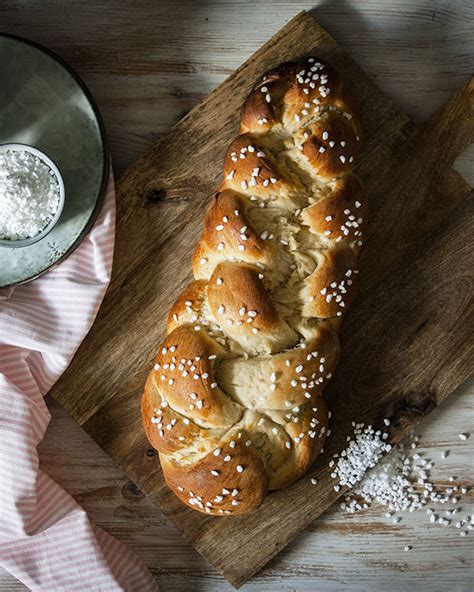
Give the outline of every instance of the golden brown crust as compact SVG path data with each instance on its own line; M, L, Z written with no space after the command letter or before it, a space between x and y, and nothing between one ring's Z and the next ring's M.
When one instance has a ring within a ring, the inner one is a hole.
M142 400L142 415L147 436L153 447L161 453L169 454L191 448L195 449L197 453L203 453L214 444L216 447L225 429L215 429L203 428L193 421L175 411L160 395L156 385L156 373L150 373L145 386L145 391Z
M283 488L302 476L320 452L328 435L328 413L322 394L337 366L339 355L339 332L342 316L354 300L358 273L357 260L366 221L367 199L363 185L352 172L363 134L357 106L339 73L317 58L309 57L270 70L257 82L242 106L240 133L231 143L224 158L224 178L206 213L203 232L193 255L194 280L180 294L168 315L167 332L146 383L142 403L142 416L147 437L159 454L165 480L174 493L189 507L213 515L242 514L256 509L270 490Z
M215 382L213 370L215 361L223 354L223 350L215 340L209 337L205 329L198 325L182 325L167 335L155 359L154 374L154 385L166 402L182 415L186 415L191 411L194 419L208 426L219 427L232 426L240 417L242 411L223 393Z
M356 133L352 122L336 111L329 111L324 115L308 125L300 135L304 155L314 168L315 172L322 180L327 181L348 174L352 169L359 151L360 142L359 137ZM305 133L309 134L308 138L303 137Z
M329 109L336 110L348 120L351 121L358 136L362 137L362 127L358 107L354 98L345 87L340 75L324 61L309 57L297 62L286 63L267 73L257 83L244 102L241 114L241 133L250 132L257 134L268 132L273 126L282 124L293 131L315 117L322 115Z
M177 299L172 307L168 316L167 325L167 332L170 333L176 328L183 324L190 323L197 323L202 316L202 310L203 302L207 294L207 282L201 280L197 280L190 283L183 291Z
M253 352L276 351L297 341L297 336L279 315L268 292L265 288L259 272L258 268L244 263L230 262L224 262L217 265L209 281L208 288L209 305L214 317L224 333L241 344L247 351Z
M265 202L278 200L280 205L290 207L294 202L294 196L301 188L296 179L289 180L284 171L276 165L269 149L258 145L258 139L248 134L242 134L231 143L224 159L224 177L219 190L230 189L247 196L252 200L259 198Z
M187 467L173 462L165 455L160 455L160 459L164 477L168 485L185 504L193 508L212 514L242 514L257 508L262 502L268 490L268 476L260 456L254 448L245 446L245 439L238 440L226 439L219 448L205 456L191 467ZM235 448L230 447L231 442L235 443ZM218 456L213 453L219 451Z
M271 244L261 239L246 214L246 205L241 197L228 188L217 194L206 213L202 240L198 243L193 256L193 271L196 278L209 279L213 269L219 261L224 261L231 257L254 264L260 263L264 265L268 264L274 255L274 249Z
M339 242L344 241L353 245L361 241L366 222L367 210L367 198L366 191L359 179L352 173L334 181L332 189L318 201L303 210L302 215L303 222L309 227L311 231L324 237L328 240Z
M296 64L290 63L281 64L278 68L265 73L262 77L256 84L244 102L241 111L241 134L250 131L258 134L269 130L274 125L280 122L282 109L280 102L291 81L295 74Z
M356 293L358 270L357 258L352 249L344 246L336 249L328 250L321 253L319 263L315 270L305 281L303 315L310 317L328 318L335 317L340 317L352 303Z

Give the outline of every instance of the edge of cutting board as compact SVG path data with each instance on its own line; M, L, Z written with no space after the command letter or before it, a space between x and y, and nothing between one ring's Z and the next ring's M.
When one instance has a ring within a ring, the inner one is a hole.
M179 168L173 160L182 137L194 129L197 121L211 116L217 104L231 92L232 109L213 139L213 146L203 148L205 155L218 149L220 163L228 133L236 127L241 96L262 71L280 62L288 34L293 36L290 57L308 52L315 46L337 66L359 73L362 81L353 78L365 101L379 101L378 111L391 122L382 145L382 132L377 136L376 122L367 122L373 128L374 146L366 151L361 166L368 176L379 151L401 143L424 161L424 169L436 174L432 164L437 152L426 152L427 137L441 139L445 129L435 123L452 124L461 115L466 92L451 102L451 109L437 114L425 129L417 130L404 114L399 111L311 16L303 11L292 20L221 85L174 127L157 146L128 169L117 188L118 200L117 249L112 282L95 324L69 368L52 390L52 395L84 428L170 519L205 558L209 561L235 586L239 586L273 557L311 521L337 499L327 469L322 469L323 459L319 459L311 473L320 472L321 499L318 505L314 499L314 488L306 477L287 490L272 494L259 511L242 518L210 518L187 509L171 494L164 483L155 457L151 456L136 411L137 396L154 352L158 330L152 329L154 341L145 336L139 364L132 357L137 355L133 343L130 349L131 368L140 368L122 384L112 375L108 390L94 366L99 365L105 376L120 360L113 357L123 335L118 325L111 334L107 325L113 319L116 309L125 316L152 279L146 275L156 261L164 242L168 242L173 253L180 244L177 234L202 212L209 200L209 187L217 186L218 167L210 166L191 179L179 174ZM374 289L368 272L362 278L361 295L345 324L341 369L328 390L328 397L338 405L337 393L343 389L367 388L350 380L350 368L354 372L368 354L361 342L361 320L378 298L388 300L386 314L395 321L393 308L398 305L389 292L399 289L392 276L407 276L414 250L403 230L393 226L387 241L391 246L384 260L378 261L373 254L380 238L372 232L362 262L376 269L373 273L386 280ZM472 200L466 200L470 187L449 167L469 134L458 130L437 179L437 195L443 202L423 228L425 239L415 244L420 251L415 262L421 276L424 264L442 263L462 278L464 271L460 260L473 245L466 233L468 215L472 216ZM396 384L382 385L400 394L396 405L386 409L393 419L394 441L449 394L470 368L465 339L459 346L459 357L437 373L429 359L425 363L433 374L430 388L408 376ZM410 175L419 174L400 154L394 165L387 156L387 165L376 172L386 176L385 187L399 183L399 193L414 191ZM413 317L406 329L407 337L416 335L421 347L428 347L431 325L418 329L419 319ZM446 246L453 233L462 241L454 259ZM133 227L140 247L131 253L127 239L127 230ZM159 302L153 312L154 324L161 323L167 312ZM294 506L297 517L277 511L286 499ZM372 214L374 223L384 215L384 204L377 204ZM160 300L168 301L180 291L175 283ZM340 445L340 438L332 437L325 459ZM369 329L388 347L383 331L373 326ZM378 421L380 409L372 409L365 414L371 420ZM416 220L417 211L415 207L403 213L409 220ZM225 546L229 539L233 541L245 558ZM460 341L471 324L465 322L458 329ZM183 286L189 277L189 271L178 275ZM165 228L160 224L166 208L169 219ZM456 304L464 311L465 304L456 293ZM196 163L203 157L197 145ZM171 263L166 259L161 265L168 269ZM247 539L239 537L239 529L246 533ZM395 206L390 215L400 215ZM186 237L186 243L193 243L194 237ZM443 295L438 289L436 304ZM190 269L189 258L183 264ZM91 392L96 384L98 393Z

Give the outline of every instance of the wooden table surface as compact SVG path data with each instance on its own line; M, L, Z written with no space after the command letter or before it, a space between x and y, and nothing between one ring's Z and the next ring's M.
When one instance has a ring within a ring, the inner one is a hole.
M108 132L115 172L119 174L283 25L301 9L312 10L315 17L377 82L382 89L416 122L425 119L462 84L473 67L473 0L372 0L315 2L262 0L204 1L108 0L58 2L51 0L3 0L0 6L0 31L23 35L52 48L72 65L88 84L102 111ZM246 591L358 591L473 590L474 533L462 539L457 528L432 525L423 511L405 515L397 526L384 516L384 508L375 507L351 516L336 507L314 523L250 582L241 588ZM53 418L41 448L42 467L83 505L93 520L135 550L147 562L164 592L224 591L233 589L183 539L87 435L52 401L48 401ZM463 443L457 434L472 430L474 384L471 379L420 425L422 449L437 463L433 470L434 481L445 482L450 475L461 475L471 483L474 479L474 436ZM473 184L473 147L458 160L456 168ZM21 591L25 587L0 569L0 590ZM474 492L461 499L462 514L472 512ZM406 544L414 545L410 554L402 551ZM452 451L446 459L441 458L442 449Z

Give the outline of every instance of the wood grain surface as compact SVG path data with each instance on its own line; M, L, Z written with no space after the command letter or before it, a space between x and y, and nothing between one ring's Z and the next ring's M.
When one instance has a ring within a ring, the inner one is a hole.
M382 414L391 416L393 439L400 438L422 415L429 412L472 373L472 318L466 318L472 304L469 261L473 254L470 223L474 213L468 187L451 169L454 159L472 141L472 83L467 83L427 125L417 130L309 14L301 12L171 131L153 150L128 169L117 186L117 241L113 279L95 324L72 363L52 390L52 395L151 498L204 556L235 585L241 585L286 545L302 529L337 499L327 465L329 456L341 447L353 421L378 422ZM314 469L320 481L317 496L310 496L311 485L308 478L268 497L261 509L248 516L217 519L195 513L181 505L164 484L158 463L143 435L139 411L140 392L159 341L169 305L190 277L189 260L201 223L202 215L221 173L222 152L236 131L240 105L257 77L280 62L313 52L339 69L361 104L366 139L358 171L369 190L372 222L361 264L361 295L344 328L342 362L328 391L335 436ZM451 139L445 148L440 140L447 131ZM454 338L445 338L450 327Z
M458 529L433 525L424 511L403 514L402 522L395 524L385 516L386 509L377 505L353 515L346 514L337 504L313 522L281 553L241 588L241 592L340 592L344 590L352 592L419 592L424 589L436 592L468 592L472 589L474 537L460 538ZM87 511L92 520L133 549L146 563L154 574L162 592L232 592L233 588L191 546L151 502L123 473L84 431L48 396L52 422L40 447L41 467L72 494ZM421 421L417 432L421 439L420 453L434 461L433 479L439 486L446 486L450 475L464 476L466 485L472 487L474 483L474 437L463 443L457 435L469 429L474 411L474 380L472 380ZM0 592L20 592L27 588L0 568ZM474 511L474 495L472 489L469 494L461 497L462 514ZM414 546L410 554L403 551L406 544ZM447 459L441 458L441 450L450 450Z
M438 85L440 86L433 90L435 91L429 95L429 104L434 106L439 99L442 94L446 95L447 91L449 91L449 83L452 89L453 80L455 80L457 75L459 77L459 70L463 68L458 69L458 70L454 75L450 72L448 72L448 85L445 80L442 85ZM122 148L120 144L116 144L116 151L122 154L121 158L123 159L130 158L130 150L131 146L126 144L131 141L127 138L124 143ZM464 191L462 182L460 182L458 178L454 177L452 179L448 179L444 182L449 186L453 185L458 186L458 190L454 190L454 195L460 196ZM423 102L422 97L425 97L425 101L428 100L428 93L421 93L411 105L413 112L415 112L418 108L421 112L423 107ZM447 10L441 11L441 15L448 21L445 25L451 25L457 21L456 11L452 11L445 9ZM105 57L109 62L112 58L112 50L105 48L105 44L103 45L99 44L99 55ZM338 25L343 28L346 33L350 33L350 26L351 26L360 21L356 17L356 15L353 15L353 20L349 19L348 24L344 23ZM133 73L135 67L135 72L139 71L142 66L138 63L139 59L137 62L132 62L130 65L130 76L129 80L131 80L133 76L139 76L139 74ZM420 31L418 36L420 41L420 44L414 44L412 51L416 52L420 52L423 46L423 42L424 36L423 31ZM138 109L143 113L151 113L153 108L152 107L149 110L145 100L141 104L139 99L137 102ZM147 139L137 136L137 146L141 142L146 143L154 140L149 138L150 132L148 127L146 127L148 135ZM426 10L422 10L417 13L418 19L422 21L428 14L428 7L426 7ZM381 72L381 77L385 82L385 84L390 84L391 77L385 71ZM83 60L86 64L90 58L86 51L83 55L77 54L76 59ZM177 72L181 71L178 63L166 65L171 73L175 67ZM121 11L112 12L112 22L119 21L122 23L121 18L117 14ZM115 143L120 135L120 131L117 127L112 134L112 139ZM65 37L64 45L65 49L70 48L75 44L72 42ZM102 66L97 66L97 76L96 80L98 81L103 76L101 71ZM150 73L150 68L143 66L143 78L146 78L147 72ZM445 64L449 62L449 59L453 56L447 55L443 55L442 59ZM411 60L407 59L402 62L404 66L408 65L409 75L411 66L409 61ZM449 192L446 187L444 191L441 189L440 195L446 197L448 196ZM195 71L189 71L189 75L191 79L195 75L196 71L200 71L198 66ZM125 126L133 126L134 124L133 117L131 121L126 120ZM412 20L412 26L415 27L416 17L415 19L412 12L411 16ZM270 20L271 23L277 22L277 18L273 14L273 16ZM403 91L410 91L410 82L407 89L407 85L404 85ZM89 15L92 16L99 17L98 20L100 20L100 8L95 15ZM433 10L433 19L436 24L436 10ZM462 65L463 58L460 54L458 65ZM139 35L137 34L135 38L135 43L139 44L141 41L138 40ZM194 180L191 181L188 187L194 188ZM389 57L388 48L384 54L386 59ZM185 97L192 102L194 99L199 98L196 94L192 99ZM88 75L94 75L94 68L92 68ZM111 77L115 75L113 67L110 72ZM225 72L221 70L218 75L222 76L225 75ZM393 89L395 96L397 91L400 91L400 89L395 89L395 85ZM38 34L43 34L38 24ZM424 80L422 79L417 82L422 85L424 84ZM399 17L393 17L398 24L399 21ZM257 37L262 34L262 30L259 29ZM127 103L126 97L123 97L123 104ZM180 15L178 14L174 16L178 21ZM398 80L403 79L402 75L400 79L400 70L398 73L399 75ZM209 585L212 585L211 581L215 581L211 578L209 581ZM113 88L106 91L111 93L113 92ZM372 56L371 59L377 59L377 56ZM178 102L178 97L174 97L172 98L177 99L174 103ZM156 131L156 126L150 126ZM397 63L395 59L393 59L393 64ZM393 75L394 78L396 78L396 71ZM164 108L163 112L165 113L168 111ZM359 35L359 38L362 39L363 35ZM435 3L438 5L435 7L439 8L439 3ZM146 116L142 119L146 122ZM442 244L442 238L440 238L440 244ZM206 47L204 47L203 51L206 52ZM79 26L81 26L81 22L75 27ZM301 573L300 571L300 574L295 577L300 577ZM403 17L400 17L401 21L403 21ZM398 53L402 52L398 48ZM127 134L122 134L124 138ZM300 3L294 3L295 6ZM119 68L117 67L116 71L118 72ZM22 32L20 31L11 31L14 32ZM67 21L67 17L64 17L66 21ZM251 26L249 30L253 30ZM375 34L377 34L377 30L375 30ZM58 44L59 42L59 34L58 36ZM350 40L350 36L346 37ZM70 56L74 58L74 54ZM313 573L313 577L317 577ZM323 577L321 581L325 581ZM436 255L436 249L435 252L434 258ZM55 39L53 36L53 43ZM372 15L372 21L374 18ZM289 571L291 575L291 570L289 570ZM179 57L177 59L179 62ZM413 82L411 86L413 87ZM265 30L265 27L262 28ZM218 68L215 69L218 71ZM130 85L133 86L133 83ZM429 38L429 34L427 37ZM122 120L125 118L121 118ZM110 35L109 38L110 41Z

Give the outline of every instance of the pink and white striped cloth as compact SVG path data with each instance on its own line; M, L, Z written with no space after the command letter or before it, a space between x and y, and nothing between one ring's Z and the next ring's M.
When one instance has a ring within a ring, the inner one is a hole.
M111 591L121 590L145 592L158 590L154 579L143 563L130 550L99 528L91 524L85 512L74 499L40 469L37 448L46 431L50 416L43 397L67 367L79 345L92 325L110 280L114 242L115 216L115 197L112 176L103 209L93 228L74 253L54 269L28 284L0 291L0 565L33 590L42 592Z

